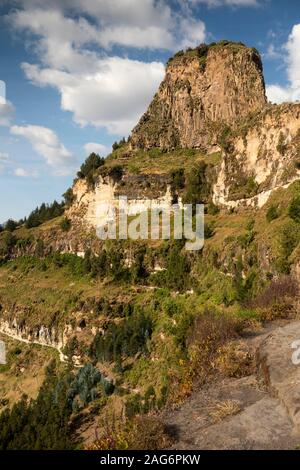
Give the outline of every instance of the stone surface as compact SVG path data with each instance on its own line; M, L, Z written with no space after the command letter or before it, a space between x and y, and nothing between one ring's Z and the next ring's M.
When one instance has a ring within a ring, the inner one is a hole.
M225 123L231 125L248 114L261 109L266 105L265 87L260 56L256 50L236 43L219 44L209 47L203 46L183 54L175 55L168 65L166 71L166 75L147 111L133 131L131 139L132 146L143 148L159 147L167 149L179 146L185 148L197 147L205 149L213 147L216 143L216 128Z
M151 197L142 193L140 188L136 186L133 194L129 194L123 188L118 189L111 179L103 179L100 177L94 189L88 188L85 180L78 180L73 187L73 192L76 198L70 209L68 210L67 214L72 220L84 222L85 225L94 228L98 228L106 225L110 220L114 220L114 211L116 215L121 207L128 216L134 216L149 210L171 210L173 203L173 196L170 186L165 184L164 190ZM177 202L179 207L182 207L181 197ZM121 204L119 198L122 198Z
M255 349L257 353L257 375L250 376L239 379L231 379L219 380L194 393L178 410L165 412L164 421L170 426L177 438L173 448L181 450L198 449L231 449L235 450L260 449L293 449L298 448L300 441L299 414L300 406L300 365L293 364L291 356L294 352L294 359L300 359L300 341L297 349L292 349L291 344L295 341L300 340L300 321L280 327L268 327L258 335L245 340L250 349ZM218 405L226 402L235 403L238 407L236 412L216 422L213 411Z
M266 384L270 393L274 396L277 397L286 409L291 421L300 433L300 322L294 322L277 330L267 337L257 352L258 370L258 374Z
M300 179L300 172L298 168L300 145L300 104L270 105L263 111L245 121L239 131L234 132L228 142L228 150L223 152L222 164L213 191L213 198L215 203L232 207L245 206L253 206L262 207L275 189L286 187L294 181Z

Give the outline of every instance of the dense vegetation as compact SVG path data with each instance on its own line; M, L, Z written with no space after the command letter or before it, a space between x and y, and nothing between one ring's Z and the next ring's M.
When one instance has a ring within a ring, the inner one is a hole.
M97 154L95 153L91 153L87 158L83 164L81 165L80 169L77 174L77 177L81 179L84 178L86 179L87 183L90 187L93 187L95 182L95 171L99 168L104 165L104 159Z
M216 373L231 377L239 377L251 373L252 358L236 350L236 343L246 329L256 328L266 320L293 315L293 299L297 297L298 290L290 275L291 267L299 255L300 237L300 183L295 183L287 189L274 193L265 207L259 210L228 211L215 206L210 199L211 188L207 176L215 168L208 162L196 161L191 153L192 162L184 169L180 166L169 173L171 184L188 202L204 202L206 215L204 248L195 254L184 249L185 240L156 242L108 241L92 247L87 243L84 256L57 252L45 245L42 232L24 228L20 232L10 223L0 237L0 312L11 309L25 323L34 331L41 324L59 329L66 324L72 327L72 333L63 351L69 361L58 371L50 368L37 398L33 400L24 397L19 403L9 405L0 415L0 441L2 448L73 448L78 444L74 438L77 425L83 415L95 414L102 419L119 405L123 417L107 427L104 423L95 447L101 449L122 448L144 444L146 437L152 436L148 448L160 446L153 434L157 434L163 442L168 442L164 429L158 419L154 427L151 413L158 411L167 404L178 404L196 387L211 379ZM93 156L81 170L90 176L108 169L120 179L120 166L105 167ZM68 217L61 217L52 225L67 237L72 225ZM78 371L72 370L75 356L85 365ZM105 379L99 370L104 370L114 381ZM70 191L65 199L71 202L74 195ZM39 216L46 212L44 207Z
M0 449L30 449L34 450L43 449L73 449L76 443L71 438L71 424L70 420L72 413L77 412L101 395L105 396L113 391L108 382L101 375L99 371L89 364L84 367L75 375L69 371L58 373L54 362L47 367L47 376L36 400L28 400L26 396L9 410L4 411L0 416Z

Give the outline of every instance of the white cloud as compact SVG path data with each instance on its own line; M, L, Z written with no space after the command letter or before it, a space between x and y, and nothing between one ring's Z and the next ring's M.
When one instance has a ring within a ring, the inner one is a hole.
M45 159L46 163L54 169L56 174L61 175L65 175L70 173L73 171L75 162L72 155L59 140L56 134L51 129L40 126L29 125L25 126L11 126L10 132L14 135L21 136L27 139L31 144L35 151Z
M31 32L39 38L35 40L35 50L40 60L39 64L22 64L25 75L35 84L41 86L51 86L57 89L61 97L61 109L72 112L74 121L81 126L92 125L105 128L112 134L127 135L145 110L157 89L164 75L164 65L160 62L148 63L121 57L109 57L94 47L90 47L92 42L104 47L110 47L115 43L140 47L156 47L173 48L175 44L175 37L168 28L173 28L177 18L172 22L171 10L166 4L152 0L141 2L126 0L122 3L114 1L84 2L79 0L72 2L65 1L63 10L60 2L55 2L50 10L39 8L41 1L23 1L24 9L15 10L9 17L10 22L17 30ZM66 15L73 7L80 13L94 14L96 23L89 23L85 17L71 17ZM196 24L193 24L192 35L188 37L188 44L192 44L192 37L197 43ZM182 27L182 34L186 34L187 26L180 20ZM200 37L203 38L203 26L201 22L200 27Z
M299 52L300 48L300 24L296 24L293 28L287 42L284 47L286 55L286 60L287 74L289 83L288 86L284 87L277 84L271 84L267 86L267 93L268 99L272 102L279 103L289 101L295 101L300 100L300 56Z
M193 3L201 3L205 4L209 7L219 7L223 6L240 7L255 7L260 5L260 0L189 0Z
M13 105L9 101L1 100L0 103L0 126L9 126L11 122L12 116L13 118L14 109Z
M16 10L9 15L10 22L16 28L34 33L42 38L40 47L44 50L54 45L72 44L76 48L89 45L92 43L109 50L113 45L119 45L127 47L175 50L184 38L181 29L181 22L185 20L193 21L193 16L189 9L182 10L171 8L166 0L121 0L66 0L62 2L52 0L51 5L45 8L45 0L19 0L19 4L24 8ZM60 47L49 52L60 55ZM87 19L87 15L93 18L92 22ZM176 7L181 7L179 0Z
M183 39L179 45L179 49L184 49L188 47L192 47L199 44L203 43L205 41L206 33L206 29L205 24L203 21L190 18L191 19L184 19L184 17L181 21L179 26L181 35Z
M89 125L104 127L112 134L127 135L145 110L164 76L164 65L160 62L143 62L126 57L106 56L114 45L139 48L176 50L197 45L205 40L205 24L200 20L196 20L190 7L184 8L180 1L176 4L179 8L171 8L166 0L79 0L52 1L50 6L45 7L44 0L19 0L19 7L8 15L8 19L15 30L28 33L40 63L24 63L22 67L28 79L40 86L51 86L57 89L61 97L61 108L72 113L74 121L82 126Z
M63 110L72 112L75 122L83 126L90 124L100 127L105 127L110 133L124 135L128 134L148 105L164 75L164 65L158 62L146 63L118 57L109 57L97 60L97 70L90 74L85 71L74 73L47 68L41 68L37 65L23 64L23 68L27 77L36 84L43 86L50 85L56 88L61 96L61 106Z
M277 49L274 45L275 44L270 44L267 49L267 51L265 55L266 58L272 60L282 59L284 57L282 53L278 50Z
M106 146L100 143L89 142L84 145L84 149L87 155L89 155L94 152L95 153L99 154L101 156L106 156L110 151L110 149Z
M32 178L36 178L38 177L38 173L37 170L29 170L19 167L14 170L14 174L19 177L26 178L30 177Z

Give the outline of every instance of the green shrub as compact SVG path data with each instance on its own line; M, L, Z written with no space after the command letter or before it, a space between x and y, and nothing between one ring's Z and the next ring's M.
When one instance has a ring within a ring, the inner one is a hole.
M300 196L296 196L291 202L288 208L288 214L290 218L292 218L295 222L300 223Z
M212 215L217 215L220 211L219 207L217 206L212 202L210 202L207 206L207 214Z
M74 196L73 190L72 188L68 188L66 192L63 195L63 196L66 206L71 206L75 199L75 194Z
M289 258L292 253L298 244L300 240L300 225L292 220L283 227L279 237L280 247L280 255L276 263L277 268L280 272L284 274L288 274L290 270L290 263Z
M185 186L185 173L183 168L178 168L180 169L173 170L171 174L171 183L174 190L179 190L184 188Z
M280 131L277 147L277 151L283 156L285 153L286 149L285 138L283 133L281 132Z
M153 326L150 318L141 311L137 309L130 317L126 318L120 323L110 323L107 328L104 334L97 333L90 347L90 354L91 358L95 358L100 361L115 361L123 356L133 356L138 352L147 352L147 341L151 338Z
M83 164L81 165L80 170L76 175L80 178L85 178L92 177L95 171L96 170L103 165L104 165L104 159L102 158L97 154L93 152L87 158Z
M207 174L208 165L204 162L200 160L199 164L191 169L186 176L185 183L185 191L183 197L183 203L193 204L193 205L206 202L210 194L211 190L211 186L208 179Z
M31 228L36 227L47 221L62 215L64 211L64 207L63 203L59 203L55 201L49 205L44 203L39 207L38 207L33 211L31 212L26 220L25 224L26 228Z
M214 229L212 224L205 223L204 228L204 238L207 239L211 238L214 234Z
M270 222L278 218L279 217L278 208L277 206L273 205L271 205L268 210L266 214L266 218L268 222Z
M66 232L70 230L71 226L71 220L69 218L65 217L64 217L60 224L60 226L62 230L62 231Z

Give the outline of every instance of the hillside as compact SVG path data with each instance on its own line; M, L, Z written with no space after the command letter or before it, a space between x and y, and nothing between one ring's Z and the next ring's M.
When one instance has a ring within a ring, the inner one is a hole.
M104 160L93 153L83 164L60 209L64 213L45 222L35 213L35 226L24 225L0 232L0 339L9 338L9 362L0 368L0 380L23 388L30 398L41 398L31 402L5 387L0 394L0 426L0 448L29 448L40 434L37 448L73 448L80 446L102 449L171 447L176 439L165 423L179 422L190 404L182 405L191 394L196 400L217 381L245 383L250 395L254 394L253 375L256 368L256 350L246 339L270 328L269 322L287 323L296 318L299 286L300 244L300 104L270 105L266 100L261 60L258 52L239 43L224 41L175 54L167 63L166 76L148 109L128 139L115 144L113 152ZM119 196L128 198L128 219L132 220L152 208L171 208L173 204L202 203L205 209L204 248L194 252L185 250L185 240L142 239L99 240L94 229L107 223L108 215L103 203L118 208ZM14 425L12 408L25 416L26 438L7 437ZM63 416L63 428L51 427L46 418L39 424L37 416L51 411L54 423ZM221 419L237 414L238 429L241 409L231 406ZM42 363L47 366L33 387L34 377ZM183 406L181 415L172 415L169 410ZM280 443L294 446L298 436ZM107 416L112 416L112 422L104 425ZM254 449L259 443L254 439L250 444ZM275 444L276 440L265 444L265 449ZM215 444L202 440L209 449ZM16 369L20 378L13 382ZM31 353L33 363L26 359Z

